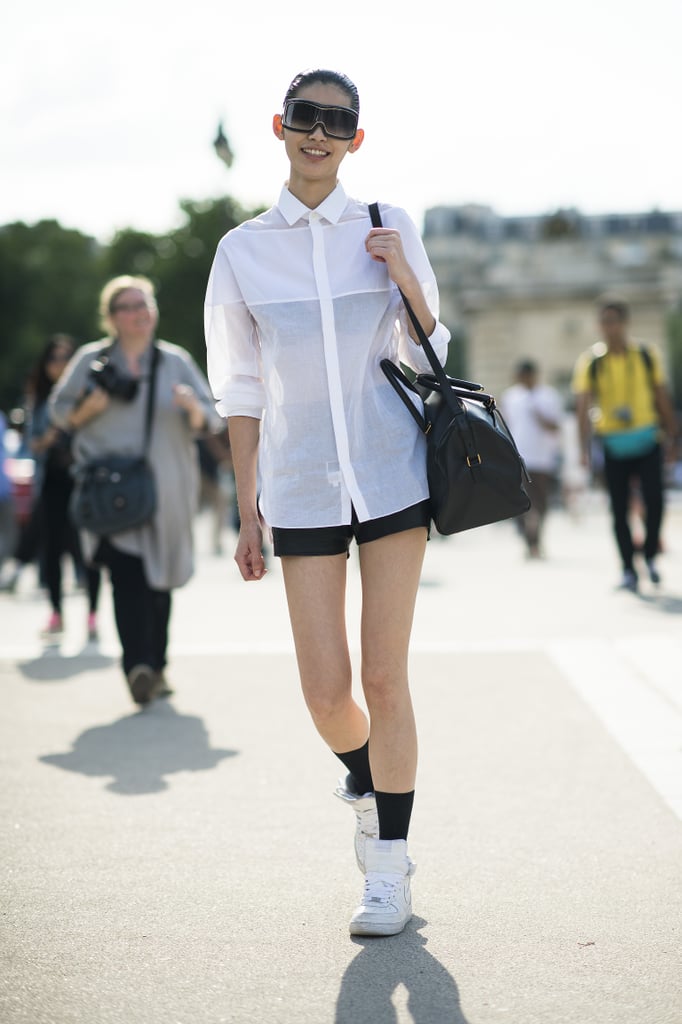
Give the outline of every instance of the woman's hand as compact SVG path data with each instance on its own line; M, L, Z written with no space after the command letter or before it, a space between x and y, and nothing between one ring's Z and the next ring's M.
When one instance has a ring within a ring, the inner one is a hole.
M262 579L267 572L262 552L262 528L258 520L247 523L242 522L234 558L244 581L256 581Z
M436 321L427 304L420 284L404 253L400 232L394 229L382 227L372 229L366 238L365 247L372 259L386 264L389 276L409 301L413 311L428 338L436 328ZM407 327L411 338L418 344L420 340L409 317Z
M398 286L402 288L404 284L408 284L414 277L412 270L405 256L399 231L389 228L382 227L372 229L366 238L365 245L367 251L373 260L386 263L389 275Z
M106 410L110 402L110 396L105 390L99 387L95 387L91 392L87 393L75 408L71 412L68 423L70 429L78 430L87 422Z
M56 443L60 433L57 427L49 425L40 437L36 437L31 441L30 446L31 450L36 454L41 454L45 452Z
M205 416L203 408L196 395L195 391L190 385L176 384L173 388L175 405L187 412L191 428L196 431L201 430L205 425Z

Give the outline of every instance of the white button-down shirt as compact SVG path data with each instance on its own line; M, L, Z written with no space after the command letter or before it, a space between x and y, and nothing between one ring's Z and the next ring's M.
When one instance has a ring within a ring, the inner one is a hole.
M371 259L364 246L372 224L366 204L350 199L340 185L313 211L284 188L276 207L230 231L219 244L208 283L205 318L209 380L221 415L262 417L259 459L261 512L269 526L296 528L331 526L350 523L353 506L360 522L388 515L428 498L424 437L383 374L379 362L386 357L425 372L431 369L421 347L410 338L398 289L389 278L385 265ZM437 284L415 225L402 209L381 204L383 225L399 230L406 257L421 284L433 316L438 320ZM438 322L430 340L441 362L445 360L450 333Z

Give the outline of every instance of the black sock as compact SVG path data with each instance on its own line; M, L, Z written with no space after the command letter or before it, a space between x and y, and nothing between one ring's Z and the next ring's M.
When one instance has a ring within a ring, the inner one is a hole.
M375 791L378 818L379 822L379 838L383 840L407 839L414 798L414 791L403 793L391 793Z
M360 748L344 753L335 752L335 754L347 768L351 777L346 784L358 795L374 791L369 760L369 740Z

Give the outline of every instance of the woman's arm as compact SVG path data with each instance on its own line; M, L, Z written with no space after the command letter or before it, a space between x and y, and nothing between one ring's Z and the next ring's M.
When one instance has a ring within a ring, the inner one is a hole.
M194 433L219 431L224 425L224 420L218 415L208 382L189 352L181 349L180 378L173 386L175 404L186 412L189 428Z
M419 323L429 340L439 362L443 365L446 361L450 332L439 320L439 303L437 282L422 241L414 224L406 212L398 207L387 207L384 211L384 228L372 228L366 238L366 249L372 259L385 263L389 277L407 299ZM402 307L400 315L401 328L398 343L398 358L416 372L430 372L431 364L422 347L417 332L407 311Z
M654 388L654 402L662 426L666 434L666 456L668 461L674 461L677 444L678 426L674 406L669 392L665 384L657 384Z
M249 581L262 579L266 571L262 551L262 530L257 501L257 472L258 450L260 435L260 421L252 416L229 416L228 425L240 519L240 532L235 556L235 560L244 580Z
M96 416L101 414L109 405L110 399L108 393L100 387L89 388L89 371L91 362L98 350L97 345L90 345L75 355L53 388L49 400L49 409L50 419L59 427L67 432L78 430Z

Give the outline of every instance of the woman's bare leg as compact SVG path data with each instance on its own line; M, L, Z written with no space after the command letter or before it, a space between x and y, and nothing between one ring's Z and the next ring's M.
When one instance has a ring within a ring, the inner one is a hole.
M344 752L358 749L367 742L369 728L365 714L352 698L352 672L346 632L345 609L346 571L347 558L344 554L331 556L284 556L281 560L303 694L317 730L333 752Z
M417 735L408 682L408 648L427 535L425 528L416 528L360 545L360 560L363 597L361 631L362 663L362 683L370 717L370 765L376 790L388 793L408 793L414 789L417 759Z

